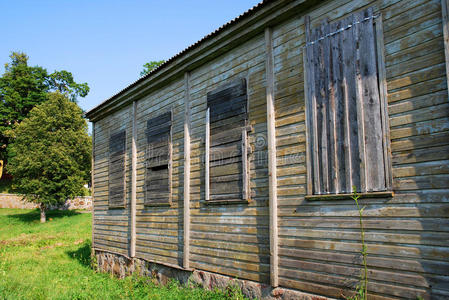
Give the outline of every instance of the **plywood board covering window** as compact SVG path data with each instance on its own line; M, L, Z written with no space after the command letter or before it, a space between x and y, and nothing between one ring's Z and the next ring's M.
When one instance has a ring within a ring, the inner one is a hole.
M125 158L126 138L126 134L125 130L118 132L111 135L109 141L109 179L108 186L109 192L109 208L125 208Z
M206 157L207 179L208 183L206 189L206 201L209 203L234 203L248 200L248 162L247 157L248 153L247 134L247 104L246 79L238 79L227 84L207 94L207 102Z
M389 190L387 146L386 138L388 129L385 121L384 98L381 93L378 58L375 27L372 9L368 9L331 24L324 19L318 27L310 29L310 23L306 17L306 45L305 52L307 129L308 143L308 167L309 193L314 195L351 193L353 185L360 192L377 192Z
M171 140L172 118L172 114L171 111L160 115L147 121L147 151L146 164L145 205L170 205L171 201Z

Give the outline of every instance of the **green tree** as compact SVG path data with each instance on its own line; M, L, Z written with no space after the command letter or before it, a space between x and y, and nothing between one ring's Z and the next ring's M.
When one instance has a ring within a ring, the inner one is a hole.
M140 73L141 76L143 76L149 73L155 69L157 68L164 63L165 63L165 60L160 60L162 61L151 61L147 63L144 64L143 67L144 68Z
M67 199L79 195L83 192L83 185L89 181L91 164L91 150L92 144L87 132L87 122L83 117L83 113L77 104L72 102L64 95L58 92L49 93L49 100L33 108L26 119L16 126L12 133L14 140L10 147L14 154L10 159L9 169L13 177L13 189L24 194L25 200L40 204L41 216L41 222L46 222L46 210L48 205L62 203Z
M26 117L33 107L47 100L49 91L59 91L75 102L77 96L84 97L88 94L89 90L87 83L78 84L74 81L73 76L70 72L63 70L48 74L47 70L39 66L29 66L28 61L29 57L24 53L18 52L13 52L10 56L11 62L5 64L5 72L0 78L0 160L7 160L7 147L10 142L6 132L14 127L15 124L19 123Z
M87 83L83 83L79 84L75 82L72 73L64 70L60 71L56 71L49 75L48 79L48 85L52 88L58 90L59 92L68 96L72 102L76 102L77 96L84 97L88 94L89 90Z

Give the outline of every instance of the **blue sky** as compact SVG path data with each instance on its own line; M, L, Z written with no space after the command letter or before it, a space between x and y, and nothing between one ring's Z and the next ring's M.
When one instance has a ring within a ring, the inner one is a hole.
M57 70L66 70L72 72L77 82L87 82L92 90L87 97L79 99L78 103L85 110L89 110L137 79L144 63L148 61L167 59L256 4L260 0L231 0L139 1L135 0L127 1L101 0L97 1L39 0L24 1L20 0L0 0L0 74L4 72L4 63L8 62L10 51L24 51L30 58L29 64L44 66L50 72Z

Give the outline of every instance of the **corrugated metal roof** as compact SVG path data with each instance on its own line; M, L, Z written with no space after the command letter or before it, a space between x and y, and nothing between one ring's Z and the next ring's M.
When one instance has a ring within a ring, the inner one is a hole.
M247 17L253 14L264 7L267 4L276 0L264 0L259 3L246 11L237 17L231 20L207 35L198 41L194 43L170 58L164 63L149 73L141 77L109 98L104 101L87 112L86 115L92 113L92 112L128 90L134 86L150 77L156 73L163 69L172 62L197 47L204 42L210 39L242 19Z

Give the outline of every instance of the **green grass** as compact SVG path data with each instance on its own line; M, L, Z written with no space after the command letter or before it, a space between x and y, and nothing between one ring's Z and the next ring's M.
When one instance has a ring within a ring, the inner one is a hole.
M165 287L157 286L148 278L133 276L120 280L108 274L95 272L91 267L91 214L71 211L52 211L48 213L48 221L44 224L39 224L39 212L35 210L0 209L0 299L162 299L244 299L239 289L231 288L224 292L220 291L209 291L198 288L192 288L181 286L174 282Z

